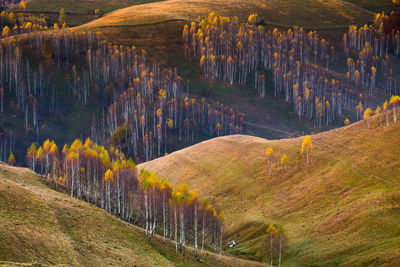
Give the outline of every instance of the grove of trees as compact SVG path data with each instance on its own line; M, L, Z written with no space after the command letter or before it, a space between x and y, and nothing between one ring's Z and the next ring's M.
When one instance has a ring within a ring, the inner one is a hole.
M286 31L268 29L262 26L256 26L257 15L253 14L249 16L248 22L240 22L237 17L224 17L211 13L200 21L185 26L182 34L185 56L198 60L206 78L223 80L230 83L244 84L254 87L261 99L265 97L267 93L269 78L273 83L273 92L275 96L283 95L286 101L292 104L294 112L300 119L305 118L314 121L314 125L320 127L332 124L338 116L343 116L344 110L351 111L360 104L357 108L358 120L362 119L362 111L367 108L369 97L382 94L387 95L397 94L397 87L398 81L392 69L389 54L399 55L400 45L400 32L385 33L384 29L388 23L388 16L378 14L373 25L363 27L351 26L343 38L344 50L347 60L347 66L348 70L344 78L337 79L338 75L333 75L329 68L337 64L337 57L335 48L315 31L306 32L302 28L294 27Z
M60 151L54 142L47 139L38 147L33 143L26 153L27 165L47 177L47 182L59 188L60 184L64 190L73 197L89 202L126 221L142 226L146 232L146 238L151 239L156 233L163 236L165 244L166 238L172 239L178 254L178 250L185 255L185 246L189 243L194 245L197 258L200 247L202 252L206 246L216 249L221 249L223 216L220 209L214 204L201 199L197 190L190 191L185 184L181 184L175 189L164 179L159 179L156 174L141 170L138 178L137 167L131 159L126 159L124 154L113 147L108 150L87 138L84 143L77 139L70 145L65 145ZM13 153L11 155L8 163L13 164Z
M47 127L41 123L40 118L52 114L64 114L78 105L94 105L100 106L94 112L90 126L85 135L91 137L96 143L104 145L111 140L114 145L128 154L143 160L149 160L166 153L168 144L193 143L198 136L217 136L240 133L244 130L244 114L220 103L207 103L206 99L189 98L189 85L184 82L176 69L161 69L159 63L149 60L146 51L137 51L136 47L118 46L103 41L101 36L91 31L85 32L74 32L67 28L51 32L32 32L24 38L5 38L0 46L0 81L2 110L25 114L25 133L33 141L40 142L44 140ZM66 81L60 86L60 79Z

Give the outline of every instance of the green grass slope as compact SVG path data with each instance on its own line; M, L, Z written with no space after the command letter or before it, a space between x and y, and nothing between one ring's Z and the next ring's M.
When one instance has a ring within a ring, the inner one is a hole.
M69 266L195 266L199 265L238 266L248 266L254 263L225 256L220 257L209 253L205 253L201 263L195 260L193 251L189 250L186 257L176 256L174 248L172 244L163 245L161 239L155 238L150 242L146 241L142 229L127 224L110 215L106 214L103 210L72 198L62 193L54 191L46 186L41 178L29 170L0 165L0 266L18 264L29 264L54 265L65 264Z
M262 248L267 223L281 223L287 231L290 246L283 258L286 264L303 266L318 265L380 265L394 266L400 264L400 172L398 156L400 149L400 123L394 125L392 120L389 127L379 125L378 118L374 116L370 130L364 121L346 127L311 136L314 148L311 154L311 161L309 167L300 152L303 138L277 140L273 141L242 135L223 137L210 140L138 166L155 172L161 177L172 181L174 185L184 182L192 188L198 188L200 193L209 198L214 198L221 206L226 217L227 239L235 239L239 244L232 252L261 260L266 258ZM265 152L268 146L289 156L288 172L281 166L275 166L272 175L268 175Z

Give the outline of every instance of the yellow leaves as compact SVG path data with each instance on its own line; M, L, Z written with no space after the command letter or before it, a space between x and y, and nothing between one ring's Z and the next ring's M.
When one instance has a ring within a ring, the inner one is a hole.
M360 78L360 72L357 70L355 70L354 75L355 78L358 79Z
M254 14L252 14L248 17L248 21L250 25L255 25L257 18L258 15L253 13Z
M344 122L344 123L347 127L350 123L350 121L347 117Z
M196 23L195 22L191 22L190 30L190 34L193 35L196 31Z
M85 141L84 147L87 148L92 148L93 147L93 143L91 139L89 138L88 137Z
M32 27L32 22L27 22L29 23L26 23L24 28L27 30L30 30Z
M377 106L376 110L374 112L375 116L376 115L380 114L382 110L380 106Z
M374 76L376 73L376 69L373 65L371 68L371 72Z
M274 152L273 148L267 148L266 152L266 156L269 157L274 153Z
M197 202L200 198L200 196L197 189L194 189L191 193L192 200L196 201L197 199Z
M306 100L308 101L310 98L310 90L307 88L306 87L305 94L304 95Z
M364 117L363 115L364 120L369 119L373 112L372 112L371 108L367 108L364 112Z
M189 190L187 185L182 183L178 185L177 190L179 192L185 195L189 195Z
M165 192L172 192L172 185L165 180L166 179L161 179L160 185L160 189Z
M205 56L203 55L200 60L200 66L203 66L205 61Z
M69 161L73 161L78 159L79 158L79 154L72 151L70 153L69 151L67 158Z
M19 5L19 8L23 10L27 9L26 8L26 5L24 1L21 1Z
M50 154L54 156L58 156L59 153L57 145L54 143L53 143L50 149Z
M381 22L379 28L378 33L383 33L384 29L384 25L383 22Z
M105 172L104 179L104 181L107 182L112 183L114 180L113 172L109 169Z
M62 151L63 154L67 153L69 149L67 144L65 144Z
M237 47L240 51L243 50L243 45L241 41L238 41L237 46Z
M16 22L16 17L14 13L12 12L11 12L8 17L8 20L11 25L15 24Z
M10 35L11 31L9 27L7 26L6 25L3 29L2 33L2 37L6 37Z
M121 169L122 167L122 165L119 160L116 160L113 164L113 169L114 173L118 173Z
M168 128L172 128L174 125L173 120L172 119L168 119L167 122L167 124Z
M301 153L303 154L307 149L307 148L311 150L313 145L312 146L312 141L309 135L306 135L302 143Z
M381 14L379 13L378 12L375 16L375 23L380 21L381 17ZM393 2L397 0L392 0Z
M44 157L43 148L41 147L39 147L38 151L37 149L36 157L39 161L43 159Z
M9 165L14 166L16 162L15 158L13 153L11 153L9 157L7 162L8 162Z
M159 109L157 111L157 117L159 117L159 119L162 115L162 111L163 110Z
M48 139L44 141L43 146L43 150L47 152L50 151L51 147L53 143L48 140L50 139Z
M231 56L229 56L227 62L228 65L231 65L233 62L233 60Z
M399 103L400 101L400 96L392 96L390 100L390 104L389 102L390 105L395 105Z
M361 113L364 109L362 104L361 101L360 101L358 105L356 107L356 111L357 111Z
M388 104L389 106L388 101L385 101L383 105L383 111L387 111L388 109Z
M288 156L284 153L281 158L280 160L281 164L287 164L288 162Z
M149 174L151 175L148 178L148 182L152 188L158 188L162 187L160 185L160 178L159 180L157 176L154 172Z
M32 157L32 156L36 157L37 149L35 144L33 142L29 148L28 148L27 152L27 156Z
M277 228L272 224L269 224L267 229L266 232L267 234L271 234L272 235L276 233L277 232Z
M59 24L62 25L65 23L66 23L66 14L64 9L63 7L60 11L59 17L58 20Z
M159 94L162 99L166 99L167 95L167 94L166 90L162 89L160 89L159 92Z
M73 143L71 145L70 150L75 152L79 152L83 147L82 143L79 139L75 139Z

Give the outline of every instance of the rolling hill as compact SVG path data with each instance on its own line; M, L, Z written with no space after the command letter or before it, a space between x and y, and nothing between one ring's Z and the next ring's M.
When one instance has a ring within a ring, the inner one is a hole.
M220 15L237 16L242 19L246 19L251 13L257 13L266 24L283 25L297 25L305 27L324 28L336 27L340 25L359 24L365 23L372 18L373 13L368 10L345 1L324 1L318 0L296 1L290 0L280 1L276 0L270 1L264 1L250 0L248 1L236 0L225 1L221 0L198 0L194 1L178 0L169 0L129 7L114 11L99 19L82 26L90 28L98 27L127 26L156 23L159 22L173 20L194 20L199 16L203 16L207 15L211 12L219 13Z
M398 252L400 245L400 227L398 223L400 216L400 166L397 158L400 148L400 124L394 125L392 120L390 127L380 126L376 115L369 130L365 121L342 128L311 136L314 146L309 167L300 152L302 138L271 141L260 138L242 135L230 136L213 139L138 166L143 168L171 181L175 185L186 182L191 188L198 188L199 192L209 198L213 198L221 205L226 216L227 238L236 240L240 244L231 252L246 255L251 258L264 259L265 253L262 248L265 237L265 230L268 223L282 224L287 231L289 242L289 248L284 258L286 264L306 266L321 265L382 265L393 266L400 263L400 256ZM287 173L282 166L274 167L272 175L268 175L265 152L268 146L289 156Z
M163 245L161 238L155 238L150 242L146 241L142 229L123 222L94 206L72 198L60 192L55 191L46 186L44 180L29 170L22 168L16 168L1 164L0 169L0 266L19 266L26 264L36 266L58 265L79 266L194 266L201 265L216 266L230 266L235 265L239 266L260 265L256 263L225 256L220 257L208 252L202 258L202 262L196 261L192 250L188 250L187 256L176 255L172 244Z
M140 49L145 49L151 57L167 67L176 67L184 79L190 81L190 91L193 96L200 97L205 97L211 101L228 104L246 114L246 134L272 139L298 136L303 132L315 131L311 121L299 121L293 114L291 105L286 103L283 98L267 97L260 101L250 84L243 86L237 85L231 86L226 83L218 81L211 81L204 79L201 69L196 61L190 60L184 56L182 41L182 30L184 25L200 16L204 16L213 11L221 15L237 16L242 20L246 20L250 13L258 13L258 22L264 22L267 26L288 27L299 25L309 29L315 29L336 47L339 57L334 76L343 78L346 69L341 40L338 36L342 36L349 24L358 24L363 25L370 22L374 16L373 10L390 6L391 0L382 1L378 3L369 0L335 1L321 1L317 0L305 1L243 1L239 0L223 1L197 0L193 1L175 0L168 0L123 8L107 14L103 17L74 29L80 31L88 29L92 29L100 33L108 41L115 44L134 45ZM343 118L323 130L342 125ZM273 86L271 81L267 94L273 96ZM355 119L355 114L349 112L345 116ZM371 5L375 7L365 9Z

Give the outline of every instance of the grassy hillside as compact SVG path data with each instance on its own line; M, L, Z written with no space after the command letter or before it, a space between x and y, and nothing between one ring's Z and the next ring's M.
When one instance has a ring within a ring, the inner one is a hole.
M196 266L201 264L229 266L233 265L244 266L256 264L228 257L220 257L206 252L203 258L203 263L196 261L193 253L190 249L186 257L176 256L174 248L172 244L163 245L161 240L156 238L149 242L145 240L143 230L122 222L98 208L48 188L37 175L26 169L0 165L0 265L16 263L35 263L47 265L65 264L75 266Z
M191 20L195 19L199 16L204 16L212 12L216 12L222 15L237 16L242 19L247 17L252 13L257 13L260 19L267 23L285 25L297 25L305 27L329 28L343 25L363 23L371 19L371 12L362 8L356 8L353 4L343 1L337 1L305 0L301 1L285 0L262 1L252 0L247 1L237 0L224 1L222 0L199 0L195 1L177 0L169 0L161 2L152 3L120 9L84 26L91 27L147 24L170 20Z
M80 25L88 22L96 18L96 17L92 15L88 15L89 10L99 9L103 13L108 13L115 10L130 6L153 2L158 0L114 0L110 1L100 0L87 0L83 1L69 0L31 0L27 2L27 13L42 13L49 17L51 22L56 22L58 17L58 13L62 7L67 13L67 21L69 25Z
M289 248L284 258L287 265L384 265L393 266L400 263L399 249L400 245L400 167L397 157L400 149L400 123L394 125L392 120L389 127L379 126L378 118L374 117L370 130L364 121L346 127L311 136L314 146L309 167L300 153L302 138L271 141L259 138L241 135L213 139L138 166L170 180L175 185L183 182L194 188L209 198L215 198L221 205L226 216L226 225L229 233L226 239L235 239L239 244L232 252L259 259L264 259L265 254L261 248L265 237L265 230L268 223L282 224L287 231L289 242ZM282 166L275 166L272 175L268 175L265 152L268 146L282 154L287 153L289 160L287 173Z
M366 24L373 18L373 13L355 1L304 1L243 1L237 0L223 1L197 0L195 1L170 0L125 8L108 14L103 17L76 29L92 28L101 33L109 42L127 45L134 45L141 49L145 49L151 57L156 59L165 66L175 66L185 79L191 81L190 88L192 95L203 97L233 106L246 114L246 121L247 125L246 134L253 135L270 139L297 136L303 132L310 132L315 131L312 122L305 121L299 122L292 112L292 106L284 101L273 96L273 86L270 82L267 97L260 101L251 85L241 86L231 86L223 82L207 81L203 77L197 61L185 59L181 38L183 26L191 20L196 20L198 16L203 16L211 12L216 12L223 15L237 16L241 19L247 19L248 15L254 12L259 15L258 20L272 26L282 26L299 25L308 28L323 30L321 34L335 45L339 55L339 65L334 67L340 72L335 76L342 76L346 69L341 40L342 35L349 24ZM375 3L375 7L383 7L388 5L386 0L381 3ZM344 119L340 119L332 127L341 126ZM353 118L356 114L345 114L349 118Z
M190 91L194 96L201 97L206 97L210 101L223 103L227 105L232 106L245 113L247 126L246 130L246 134L270 138L285 138L291 135L309 131L313 127L312 122L299 122L298 118L292 115L292 106L285 102L284 98L278 99L273 96L273 92L272 79L269 88L267 96L261 101L257 96L257 92L249 86L243 86L235 85L231 86L227 83L216 81L209 81L203 78L201 69L195 60L191 61L185 58L181 38L182 30L186 22L178 21L169 21L167 22L139 26L107 27L97 29L107 41L125 45L130 45L134 44L139 49L145 49L151 58L156 60L164 66L171 67L176 67L184 79L190 81Z
M382 10L383 9L388 11L392 10L392 0L382 0L378 1L374 0L345 0L348 2L353 3L366 9L370 10L374 12L381 12Z

